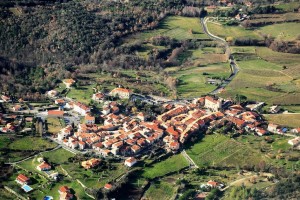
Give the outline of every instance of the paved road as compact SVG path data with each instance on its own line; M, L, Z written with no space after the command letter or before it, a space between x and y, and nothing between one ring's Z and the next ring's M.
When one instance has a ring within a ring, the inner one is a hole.
M209 31L206 24L209 18L201 18L200 20L203 31L211 38L224 44L226 49L226 52L229 56L230 65L232 72L232 73L229 78L228 78L217 88L210 93L212 94L216 94L218 93L226 87L233 79L237 74L239 70L239 69L233 57L232 57L230 48L228 44L224 39L214 35L211 33Z

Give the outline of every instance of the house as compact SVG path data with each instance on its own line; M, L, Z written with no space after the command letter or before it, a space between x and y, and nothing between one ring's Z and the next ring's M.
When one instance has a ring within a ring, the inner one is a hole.
M95 93L97 94L93 94L92 99L93 100L98 102L102 102L104 100L105 96L105 94L101 93Z
M266 129L270 132L277 133L277 129L279 128L279 125L270 123L269 125L268 123L268 128Z
M71 195L70 189L66 186L61 186L58 191L60 195L60 199L58 200L69 200L73 199L74 195L72 193Z
M51 90L47 92L46 95L53 98L54 96L55 98L58 94L59 93L55 90Z
M106 185L105 183L104 189L109 190L113 189L112 188L112 185L108 183Z
M13 111L16 111L14 112L18 111L22 110L22 109L21 105L16 105L14 106L13 107Z
M94 168L94 167L98 166L101 162L101 160L100 159L92 158L92 159L85 161L84 160L81 164L83 168L84 167L86 169Z
M94 124L95 124L95 117L94 116L86 115L85 118L85 123L87 124L91 124L89 125Z
M273 106L271 106L269 112L270 110L270 113L276 114L277 113L282 109L277 105Z
M85 144L86 146L85 142L81 141L79 141L78 144L78 146L80 150L84 150L85 148Z
M211 180L207 182L207 185L212 188L214 188L218 187L219 183Z
M131 90L123 88L116 88L112 90L109 94L112 96L117 96L122 99L127 99L131 96L132 92Z
M103 116L104 115L108 115L110 112L110 108L108 107L104 107L102 111Z
M89 106L86 105L82 103L78 102L73 105L73 109L74 111L79 113L80 114L84 116L88 113L90 112L90 110Z
M202 192L198 194L197 194L194 200L205 200L209 193L207 192Z
M124 165L129 166L127 167L131 167L137 163L137 161L134 157L130 157L126 159L124 163Z
M295 128L290 131L293 133L300 133L300 126L299 128Z
M73 129L71 125L66 126L65 128L61 129L59 133L57 135L58 140L62 140L71 135L72 129Z
M180 146L179 142L173 141L174 142L170 142L169 146L171 150L176 151L178 150Z
M2 95L1 98L4 102L10 102L11 100L11 98L10 97L6 95Z
M131 147L131 151L135 154L139 153L141 149L138 145L134 145L132 146Z
M297 137L288 141L288 144L292 145L294 147L299 145L300 143L300 137Z
M137 116L137 118L141 120L141 121L145 121L145 116L143 112L140 112Z
M65 105L65 103L66 103L64 99L56 99L55 102L55 104L60 105Z
M27 184L31 183L30 182L30 178L29 178L26 176L22 174L19 174L16 179L16 182L22 185Z
M205 98L205 102L204 107L212 110L213 111L217 111L221 110L222 106L222 101L218 99L212 98L214 97L206 96Z
M66 88L69 88L73 86L76 82L75 80L71 79L64 79L63 82L66 86Z
M64 113L64 111L56 110L49 110L47 113L48 116L51 117L63 117Z
M44 162L42 163L41 164L37 166L37 169L40 171L47 171L51 169L51 165L47 164L49 163Z
M266 135L268 132L262 128L257 127L255 130L257 134L257 135L262 136Z

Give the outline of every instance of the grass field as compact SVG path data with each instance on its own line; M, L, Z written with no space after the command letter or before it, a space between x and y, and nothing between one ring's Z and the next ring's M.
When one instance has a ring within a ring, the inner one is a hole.
M298 114L276 114L264 115L265 118L270 122L275 123L277 124L295 128L300 127L300 113Z
M158 199L163 200L167 200L172 199L176 191L176 187L174 187L174 185L165 181L154 181L156 182L152 183L148 190L146 192L144 196L144 198L148 199L149 200L156 200Z
M91 99L93 92L92 88L95 86L80 86L76 88L72 88L67 95L67 97L71 98L83 103L88 104L91 100Z
M53 134L57 134L63 127L61 125L60 119L58 118L54 118L50 117L52 118L47 118L48 130L49 133Z
M258 29L260 31L265 34L270 35L276 38L276 39L289 40L295 40L300 34L299 32L300 28L300 23L282 23L280 24L275 24L264 26Z
M18 150L27 151L25 150L34 151L39 151L53 148L57 146L58 145L54 143L44 139L40 137L34 137L29 136L21 138L20 138L11 143L10 142L9 148L13 150Z
M233 97L237 94L241 94L246 96L250 100L254 100L263 101L272 104L279 104L286 105L295 104L299 103L300 90L300 86L294 78L285 72L280 65L276 64L260 59L254 59L256 60L239 61L238 63L240 70L238 74L228 86L225 91L220 95L226 97Z
M227 26L210 22L208 22L207 25L209 31L213 34L223 38L232 37L233 39L240 38L247 38L258 39L262 39L262 37L256 32L252 30L248 30L242 27L238 26Z
M140 39L138 40L143 40L151 38L151 37L160 35L163 36L167 36L178 40L193 39L204 39L208 38L203 32L200 25L200 19L198 18L194 18L178 16L169 16L163 20L155 30L145 31L134 35L129 38L131 40ZM189 31L192 30L192 33Z
M48 159L50 161L48 162L59 164L66 162L68 162L68 158L73 157L74 157L74 154L62 148L58 149L54 151L41 153L41 155Z
M185 158L180 154L178 154L160 162L154 164L150 167L148 167L144 168L144 172L143 172L142 176L146 178L153 179L153 178L162 176L171 172L179 171L181 169L188 166L189 165Z
M278 5L273 5L276 7L274 8L281 9L284 11L288 12L292 12L295 10L293 9L298 9L300 6L299 7L299 2L291 2L287 3L283 3Z
M182 70L178 70L171 72L170 72L172 76L176 77L179 81L179 83L177 86L177 90L180 97L195 97L203 95L208 93L215 89L216 87L215 85L207 84L205 80L209 77L215 77L223 79L228 78L230 74L230 71L229 64L225 63L221 63L219 64L215 64L207 65L203 67L197 67L183 68ZM207 73L209 75L203 75L203 73Z
M199 167L212 166L230 166L232 167L248 165L255 165L261 161L261 160L265 160L267 163L267 158L263 156L257 152L238 142L233 140L226 136L217 134L212 135L206 135L202 140L190 147L187 151L188 154L194 161Z

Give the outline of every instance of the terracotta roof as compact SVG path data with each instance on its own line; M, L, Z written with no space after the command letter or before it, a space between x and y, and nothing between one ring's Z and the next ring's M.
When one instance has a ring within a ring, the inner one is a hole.
M131 93L132 91L128 89L122 88L116 88L111 91L112 92L116 92L127 93Z
M26 176L22 174L19 174L17 178L19 180L23 182L25 182L29 181L29 178Z
M112 187L112 185L107 183L108 184L105 184L104 188L108 190L110 190Z
M69 191L70 189L66 186L61 186L59 189L60 192L65 193Z
M95 117L94 116L86 115L85 118L85 120L95 120Z
M63 116L64 112L65 111L55 110L49 110L48 113L48 115Z

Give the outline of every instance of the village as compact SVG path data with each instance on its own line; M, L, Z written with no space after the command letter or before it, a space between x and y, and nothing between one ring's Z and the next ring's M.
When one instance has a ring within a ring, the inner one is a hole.
M101 102L102 108L98 116L101 120L101 124L96 124L97 119L94 115L95 111L88 105L66 97L59 97L59 93L55 90L48 91L45 95L54 103L35 113L33 117L24 117L24 113L28 112L20 98L16 104L10 97L5 95L1 96L3 103L10 106L10 112L0 115L1 126L0 131L4 134L10 134L19 131L31 131L32 127L21 129L27 123L38 117L42 124L41 135L56 143L61 147L76 154L84 154L91 153L92 157L81 162L81 167L88 170L98 167L104 158L114 157L122 159L125 166L130 168L137 164L144 156L158 149L162 149L166 152L175 154L183 150L186 143L195 135L211 134L216 130L223 130L223 134L228 134L234 137L245 134L250 134L261 137L273 134L292 136L287 144L299 149L300 137L295 136L300 133L300 128L289 129L285 127L266 122L258 110L263 106L262 102L243 104L237 104L231 100L208 96L197 98L189 102L185 101L161 102L163 112L153 120L148 121L145 112L122 112L120 102L116 99L129 99L134 94L130 89L122 88L116 88L107 94L96 92L90 97L93 102ZM54 181L59 181L59 173L42 157L38 157L36 169L48 178ZM66 126L54 134L47 134L44 122L49 118L58 118L63 119L67 116L68 120L63 120ZM30 177L19 173L15 180L27 194L34 189L30 185ZM58 191L60 199L72 199L73 195L68 186L61 186ZM207 185L213 188L217 187L224 188L223 184L210 180ZM69 89L76 81L72 79L68 79L63 82ZM278 106L272 106L269 113L275 113L279 112ZM109 182L103 188L109 190L113 187ZM107 100L107 96L115 97L115 101ZM74 118L72 122L69 119Z

